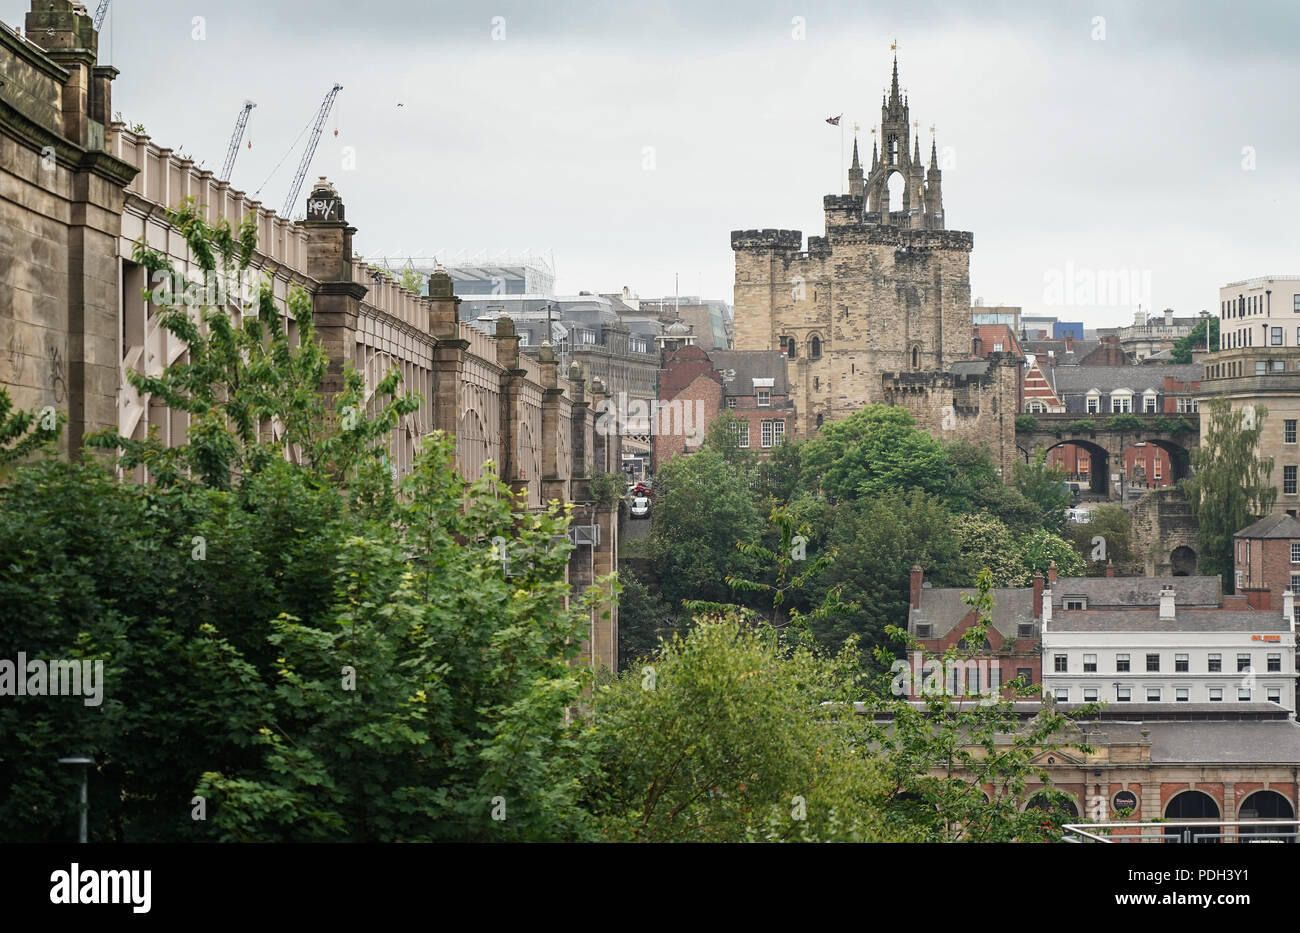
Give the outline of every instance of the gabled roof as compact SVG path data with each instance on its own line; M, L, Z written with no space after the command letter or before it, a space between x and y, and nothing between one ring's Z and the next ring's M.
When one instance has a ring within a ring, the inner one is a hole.
M1235 533L1234 537L1258 539L1300 539L1300 521L1284 513L1266 517Z
M963 596L976 594L975 588L935 588L925 587L921 589L920 608L910 611L910 622L930 623L933 627L933 637L943 638L974 610L963 600ZM993 589L992 627L1005 638L1014 640L1017 636L1019 622L1034 622L1031 588L997 588Z

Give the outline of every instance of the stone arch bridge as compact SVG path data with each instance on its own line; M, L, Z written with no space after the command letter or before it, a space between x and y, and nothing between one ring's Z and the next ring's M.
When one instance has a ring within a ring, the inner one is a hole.
M1125 451L1136 444L1145 443L1162 449L1169 454L1173 475L1169 478L1175 483L1189 474L1189 450L1199 445L1199 418L1193 414L1095 414L1064 413L1060 414L1033 414L1037 425L1030 432L1017 429L1016 444L1020 455L1027 463L1040 447L1047 450L1073 443L1089 452L1093 466L1090 472L1091 492L1117 501L1120 497L1120 487L1110 479L1123 465ZM1192 426L1192 430L1173 433L1169 429L1180 417Z

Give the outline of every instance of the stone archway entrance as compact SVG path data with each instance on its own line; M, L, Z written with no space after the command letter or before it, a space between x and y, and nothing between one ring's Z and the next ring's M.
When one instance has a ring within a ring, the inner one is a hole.
M1078 451L1086 451L1088 457L1082 461L1076 456L1072 458L1067 456L1062 457L1068 478L1074 481L1086 482L1088 491L1095 495L1108 496L1110 489L1110 454L1106 448L1092 441L1079 438L1072 438L1052 444L1047 449L1050 462L1052 450L1062 450L1063 454L1071 447ZM1080 468L1086 463L1087 467L1086 473ZM1070 469L1070 464L1074 465L1075 469Z
M1170 561L1173 576L1188 576L1195 575L1197 571L1198 559L1196 552L1190 547L1184 545L1174 548L1170 555Z

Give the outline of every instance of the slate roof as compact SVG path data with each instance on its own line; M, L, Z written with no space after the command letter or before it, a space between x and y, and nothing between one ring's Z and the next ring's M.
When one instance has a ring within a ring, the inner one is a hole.
M1049 366L1053 360L1059 365L1077 365L1079 361L1102 345L1100 340L1092 339L1076 339L1071 342L1072 349L1068 350L1065 339L1044 339L1042 340L1022 340L1025 352L1032 352L1040 356L1042 365ZM1053 356L1049 358L1048 351L1052 351Z
M1291 633L1291 623L1282 617L1281 611L1200 609L1185 609L1176 611L1174 619L1160 620L1158 609L1142 610L1081 610L1054 612L1046 627L1047 633L1080 632L1115 633L1270 632Z
M1142 607L1158 607L1160 592L1164 586L1173 586L1175 594L1175 607L1219 607L1221 598L1220 579L1217 575L1199 575L1195 576L1129 577L1060 577L1052 587L1052 606L1059 611L1066 597L1086 597L1088 609L1132 609Z
M955 375L962 376L975 376L987 374L992 364L988 359L979 359L981 360L960 361L953 363L950 367L950 372Z
M1172 377L1184 382L1201 380L1203 376L1203 365L1199 363L1187 364L1148 366L1139 365L1121 366L1068 366L1044 367L1058 393L1081 395L1096 387L1102 394L1108 394L1115 389L1130 389L1139 394L1151 388L1163 393L1165 377Z
M771 391L772 395L789 395L786 372L786 358L780 351L744 350L707 350L708 357L718 371L735 370L735 379L728 379L725 375L723 385L724 395L751 396L755 394L752 379L757 378L771 378L775 380Z
M1300 539L1300 521L1287 514L1281 514L1268 516L1235 533L1234 537L1257 539Z
M977 593L976 588L921 588L920 609L910 611L909 623L930 623L933 627L933 637L943 637L973 610L961 597ZM1033 622L1032 588L995 588L993 592L992 627L1005 638L1016 639L1020 622Z

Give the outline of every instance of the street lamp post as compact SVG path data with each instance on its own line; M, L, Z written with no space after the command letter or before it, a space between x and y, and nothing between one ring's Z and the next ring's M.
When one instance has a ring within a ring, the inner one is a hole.
M73 756L58 759L59 764L81 768L81 779L79 795L79 843L88 843L88 768L95 764L94 759L84 756Z

